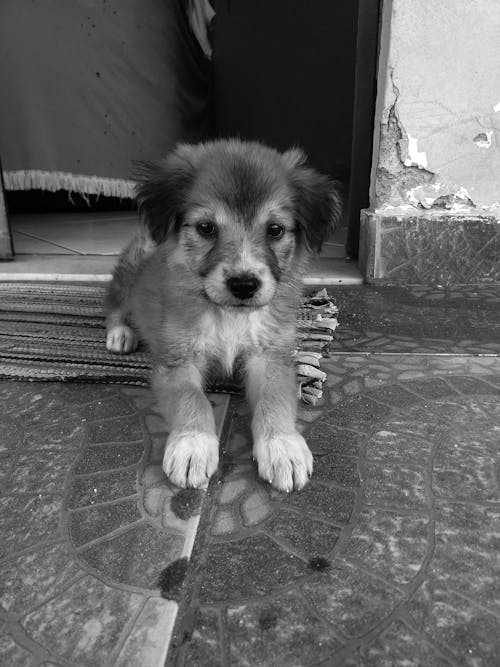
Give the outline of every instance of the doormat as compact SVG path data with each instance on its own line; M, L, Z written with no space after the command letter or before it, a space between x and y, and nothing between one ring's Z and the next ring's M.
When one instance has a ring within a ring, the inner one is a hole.
M116 355L105 348L105 331L103 304L106 286L87 284L0 282L0 378L34 381L64 381L133 384L147 387L151 373L150 358L144 345L132 354ZM337 305L324 289L304 300L297 313L298 343L294 356L297 374L299 396L306 403L315 405L322 395L322 386L327 376L320 368L321 359L328 354L328 345L332 340L337 324ZM235 382L215 383L208 386L209 391L239 393L242 387Z

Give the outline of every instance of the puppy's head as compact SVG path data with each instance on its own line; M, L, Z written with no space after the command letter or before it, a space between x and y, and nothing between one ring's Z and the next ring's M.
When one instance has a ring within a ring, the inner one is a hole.
M137 192L138 208L157 245L171 239L174 243L173 261L196 276L200 295L221 307L254 308L264 306L271 301L280 283L292 280L307 256L319 251L323 242L339 220L341 208L337 189L329 179L307 166L304 154L296 148L282 154L261 144L231 140L221 140L205 144L179 146L161 163L143 165Z

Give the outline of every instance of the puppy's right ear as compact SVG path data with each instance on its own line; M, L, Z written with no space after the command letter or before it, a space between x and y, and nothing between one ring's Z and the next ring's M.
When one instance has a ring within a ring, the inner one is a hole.
M142 219L148 228L152 238L157 244L161 243L172 230L176 230L180 223L188 192L193 182L199 150L197 146L185 144L177 146L165 159L158 162L136 162L134 170L137 182L135 192L139 212Z
M339 184L312 168L307 166L307 158L304 152L299 148L293 148L282 154L282 160L287 170L295 204L295 215L298 229L308 250L319 254L323 243L334 230L341 218L341 201Z

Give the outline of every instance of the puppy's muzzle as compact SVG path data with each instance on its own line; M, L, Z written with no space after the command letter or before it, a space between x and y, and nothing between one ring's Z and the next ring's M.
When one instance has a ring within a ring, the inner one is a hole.
M232 295L241 300L249 299L261 288L261 280L252 274L240 274L242 275L232 276L225 281L228 289Z

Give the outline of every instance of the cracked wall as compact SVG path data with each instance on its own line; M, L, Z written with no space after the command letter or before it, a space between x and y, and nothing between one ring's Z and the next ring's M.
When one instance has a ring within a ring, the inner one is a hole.
M433 0L385 0L384 9L375 133L374 160L371 194L371 210L405 206L412 210L486 210L490 212L500 209L500 33L500 4L485 0L449 0L440 3Z

